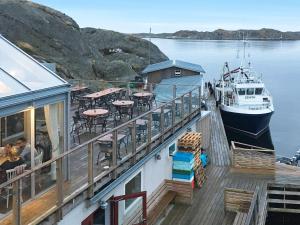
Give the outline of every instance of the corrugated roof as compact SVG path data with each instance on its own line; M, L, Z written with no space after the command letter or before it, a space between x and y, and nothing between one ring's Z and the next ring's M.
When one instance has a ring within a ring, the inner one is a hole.
M142 72L142 74L144 74L155 71L169 68L174 67L176 67L193 71L201 73L205 73L205 72L201 65L191 63L182 61L180 60L168 60L166 61L154 64L148 65Z
M0 35L0 82L1 86L0 97L4 97L13 95L18 94L27 93L33 91L54 87L65 85L68 83L51 71L42 65L37 61L23 51L19 48Z
M202 84L202 81L203 77L199 75L195 75L193 76L188 76L172 78L164 79L158 84L155 86L154 93L156 94L156 98L157 102L167 102L173 99L173 85L176 85L176 97L178 97L194 89Z

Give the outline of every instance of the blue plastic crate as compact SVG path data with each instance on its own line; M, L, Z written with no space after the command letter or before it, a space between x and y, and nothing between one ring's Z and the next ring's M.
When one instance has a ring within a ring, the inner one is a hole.
M182 161L189 162L193 160L194 160L194 154L192 153L186 152L182 152L178 151L174 154L173 159L173 161Z

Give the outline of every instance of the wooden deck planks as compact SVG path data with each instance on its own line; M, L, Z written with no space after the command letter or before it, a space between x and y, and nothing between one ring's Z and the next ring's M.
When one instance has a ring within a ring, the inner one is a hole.
M221 166L230 166L229 147L224 128L219 110L215 107L214 101L211 98L208 102L208 106L209 110L211 110L211 139L210 151L211 161L212 165Z
M255 191L255 187L259 187L258 196L259 194L260 207L264 205L266 190L268 182L293 183L300 184L300 168L299 170L283 165L276 165L276 169L275 173L269 173L264 170L254 170L250 169L246 170L240 169L234 169L230 168L230 154L229 147L219 110L215 108L213 100L208 102L208 106L211 111L211 127L210 148L208 154L210 157L210 164L206 170L207 180L203 187L194 191L194 198L192 206L188 206L180 204L176 204L163 222L163 225L173 224L188 225L232 225L235 219L235 213L224 212L224 188L229 187ZM263 210L260 210L260 214L263 214Z

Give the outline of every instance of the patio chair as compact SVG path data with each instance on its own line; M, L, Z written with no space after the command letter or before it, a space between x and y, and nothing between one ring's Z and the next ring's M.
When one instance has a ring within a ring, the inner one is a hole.
M27 164L23 164L23 165L18 166L13 169L7 170L6 169L7 181L8 181L23 173L25 171L26 165ZM13 193L13 186L14 185L10 184L4 188L6 192L6 197L2 196L5 200L6 199L7 204L6 205L7 209L9 206L9 200L11 195L12 197ZM22 198L22 179L20 182L20 190L21 202L23 201Z
M80 139L80 135L84 133L84 128L82 123L80 123L80 120L75 116L71 117L73 118L73 123L70 134L73 138L75 144L76 142L76 137L78 140L79 145L81 143Z
M95 128L95 133L96 131L97 126L101 126L102 128L102 132L107 130L106 129L108 115L106 116L101 116L100 118L100 116L94 119L94 124L93 124Z
M152 113L152 120L155 128L158 128L160 125L160 113Z
M90 104L86 98L80 97L78 100L79 104L78 107L78 111L81 112L85 111L89 108L88 105L89 104Z
M143 125L138 125L136 128L136 132L137 142L146 142L146 135L147 125L146 123Z
M154 93L152 93L152 97L151 95L150 100L151 105L152 107L154 102L155 103L155 107L157 107L156 94Z

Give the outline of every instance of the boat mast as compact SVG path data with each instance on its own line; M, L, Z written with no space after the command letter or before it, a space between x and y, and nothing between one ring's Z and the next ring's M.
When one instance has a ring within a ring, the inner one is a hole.
M152 64L151 63L151 49L150 51L151 43L151 27L150 25L149 36L148 51L148 58L149 56L148 61L148 65Z

